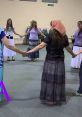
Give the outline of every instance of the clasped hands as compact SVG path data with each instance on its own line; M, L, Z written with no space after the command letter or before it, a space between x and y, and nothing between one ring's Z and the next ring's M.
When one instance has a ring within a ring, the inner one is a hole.
M80 52L74 53L75 54L71 57L74 58L78 55L82 53L82 51L78 51Z
M26 51L22 53L22 56L25 57L30 53Z

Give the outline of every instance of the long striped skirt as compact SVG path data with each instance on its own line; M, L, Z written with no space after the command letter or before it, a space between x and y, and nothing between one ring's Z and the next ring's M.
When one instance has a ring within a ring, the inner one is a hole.
M38 45L39 43L39 41L37 40L29 40L29 43L27 51L31 50L32 49ZM34 52L28 55L28 57L32 59L39 58L39 51L35 51L37 52Z
M40 99L46 101L52 102L54 103L66 101L65 88L65 68L64 61L60 60L55 60L57 61L45 61L42 75L41 86Z

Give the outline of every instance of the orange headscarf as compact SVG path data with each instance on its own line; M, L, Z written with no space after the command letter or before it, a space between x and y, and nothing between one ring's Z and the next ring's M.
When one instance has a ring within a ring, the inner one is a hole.
M53 29L55 29L61 33L63 35L65 35L66 31L65 27L64 26L61 22L60 20L53 20L52 22L51 20L51 25Z

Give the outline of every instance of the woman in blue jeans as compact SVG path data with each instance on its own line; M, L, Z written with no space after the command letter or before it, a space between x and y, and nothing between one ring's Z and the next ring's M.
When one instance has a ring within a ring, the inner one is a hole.
M23 55L23 56L26 55L27 55L27 53L23 51L20 50L14 46L13 46L10 44L8 39L7 39L4 31L3 28L0 27L0 82L3 82L3 46L4 44L7 48L16 52ZM0 101L2 101L3 96L1 94L0 97ZM2 87L0 85L0 93L2 91Z

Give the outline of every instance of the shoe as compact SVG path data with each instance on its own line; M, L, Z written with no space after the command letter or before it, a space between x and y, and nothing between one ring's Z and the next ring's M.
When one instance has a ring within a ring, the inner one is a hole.
M12 61L15 61L15 59L16 58L12 57Z
M46 104L50 106L53 106L57 104L55 101L55 103L53 102L46 101L45 105Z
M30 60L33 62L35 62L35 59L33 58Z
M80 93L76 92L76 96L82 96L82 93Z
M10 58L8 56L7 61L10 61Z

